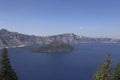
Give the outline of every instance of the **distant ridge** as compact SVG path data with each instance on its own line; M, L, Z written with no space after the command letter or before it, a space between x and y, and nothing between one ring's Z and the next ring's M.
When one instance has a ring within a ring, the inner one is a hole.
M48 44L53 41L58 40L56 41L61 41L65 43L72 44L87 43L120 43L120 39L108 38L94 38L82 36L75 35L74 33L70 33L57 35L45 37L30 35L23 34L15 32L8 31L7 29L1 29L0 32L0 48L7 47L20 47L32 45L39 44L39 45Z

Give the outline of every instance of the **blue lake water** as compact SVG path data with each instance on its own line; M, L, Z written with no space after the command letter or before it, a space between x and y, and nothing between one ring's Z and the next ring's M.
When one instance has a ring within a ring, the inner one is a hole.
M111 54L111 60L113 65L114 65L119 62L120 62L120 44L78 44L80 45L75 45L75 46L78 50L74 52L70 53L36 53L32 53L28 51L27 47L23 48L18 48L10 49L8 50L10 59L11 61L12 66L15 70L16 71L19 78L19 80L92 80L93 75L95 72L99 64L102 64L104 60L106 54L109 53Z

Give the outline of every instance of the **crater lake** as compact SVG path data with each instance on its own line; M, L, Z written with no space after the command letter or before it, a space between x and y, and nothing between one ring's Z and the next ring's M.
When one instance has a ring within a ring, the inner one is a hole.
M114 68L115 65L120 62L120 44L91 44L87 43L86 45L85 43L83 44L74 45L77 49L78 50L70 53L33 53L29 51L29 47L17 48L9 48L8 51L9 59L10 57L11 64L16 73L17 73L19 80L92 80L92 78L97 69L98 65L103 63L105 57L107 53L111 54L111 62ZM1 53L1 49L0 51Z

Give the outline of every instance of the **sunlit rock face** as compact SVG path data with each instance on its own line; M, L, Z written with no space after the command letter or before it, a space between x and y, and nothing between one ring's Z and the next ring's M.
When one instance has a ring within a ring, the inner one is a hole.
M11 32L5 29L1 29L0 32L0 48L7 47L17 46L15 47L20 46L24 46L22 45L26 46L38 44L41 45L52 43L51 42L56 40L57 41L61 41L68 44L72 44L87 43L120 43L120 39L104 38L95 38L80 36L76 35L73 33L69 33L57 35L44 37L31 35L28 35L15 32Z

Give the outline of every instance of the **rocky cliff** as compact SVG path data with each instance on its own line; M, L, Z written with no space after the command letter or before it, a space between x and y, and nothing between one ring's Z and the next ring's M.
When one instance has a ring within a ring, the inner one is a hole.
M120 39L104 38L95 38L80 36L73 34L74 33L63 34L52 36L45 37L30 35L23 34L15 32L11 32L5 29L1 29L0 32L0 48L5 47L14 47L19 46L19 47L23 46L27 46L36 44L40 44L40 45L44 44L48 44L53 41L58 40L56 41L61 41L65 43L73 44L86 43L120 43Z

